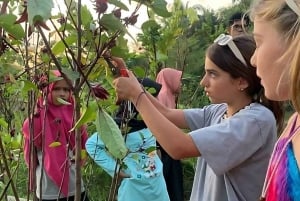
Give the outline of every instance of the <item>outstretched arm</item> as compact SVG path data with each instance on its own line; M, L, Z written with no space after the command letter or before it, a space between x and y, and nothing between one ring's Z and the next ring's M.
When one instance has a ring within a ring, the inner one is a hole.
M142 88L136 78L132 72L128 71L129 77L121 77L114 80L114 84L119 98L129 100L135 104L135 106L141 115L148 128L150 129L160 144L173 158L178 159L188 157L192 157L199 156L200 154L193 141L191 137L182 131L180 128L187 128L187 123L184 117L183 111L176 109L170 109L166 107L161 104L153 97L149 94L144 92Z
M115 173L116 167L116 161L113 157L108 154L104 144L103 142L98 135L98 133L94 133L87 141L85 146L87 151L89 155L96 163L98 165L104 169L112 178ZM130 177L124 174L124 173L120 172L120 176L123 177Z
M180 128L184 128L182 129L188 128L187 122L185 120L182 110L172 109L169 108L160 103L156 98L149 93L146 93L148 98L156 109L170 121ZM131 92L133 93L137 91L135 90L141 90L141 85L137 79L132 73L128 71L129 78L130 82L130 85L124 86L130 93L130 87L134 87L132 91ZM123 59L118 57L112 57L112 61L113 60L115 65L120 68L126 69L126 65ZM117 95L120 96L119 98L129 100L129 97L126 96L130 94L127 94L124 96L123 92L128 93L122 90L126 89L124 88L119 88ZM124 97L122 97L123 94Z

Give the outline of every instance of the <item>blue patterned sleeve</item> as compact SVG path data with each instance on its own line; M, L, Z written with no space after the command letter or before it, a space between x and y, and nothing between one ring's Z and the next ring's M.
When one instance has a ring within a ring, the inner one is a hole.
M102 168L111 176L113 176L115 172L116 165L116 161L107 151L105 146L103 142L99 136L98 133L94 133L91 137L89 137L86 143L86 149L89 155L96 163L98 165Z

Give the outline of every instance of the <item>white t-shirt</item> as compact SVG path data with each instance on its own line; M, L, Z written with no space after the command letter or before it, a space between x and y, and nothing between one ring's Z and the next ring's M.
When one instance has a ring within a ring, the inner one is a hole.
M37 183L36 195L39 199L41 190L40 187L40 182L42 185L42 199L49 199L49 200L53 199L57 199L59 194L59 188L50 178L47 174L45 170L43 168L43 178L41 174L42 169L40 165L38 165L36 169L36 185ZM76 178L75 174L76 170L75 163L72 163L69 170L69 196L74 196L75 194L76 185L75 180ZM37 151L37 153L39 164L42 164L42 153L41 151ZM81 192L84 192L84 186L82 178L81 181ZM65 197L64 196L61 192L60 197L61 198ZM72 154L71 150L69 154Z
M227 108L227 104L215 104L207 106L201 109L190 109L184 110L185 117L191 130L190 134L201 155L198 159L190 201L255 201L259 199L269 160L272 150L277 138L276 120L271 111L267 108L257 103L252 103L231 117L226 119L222 118Z

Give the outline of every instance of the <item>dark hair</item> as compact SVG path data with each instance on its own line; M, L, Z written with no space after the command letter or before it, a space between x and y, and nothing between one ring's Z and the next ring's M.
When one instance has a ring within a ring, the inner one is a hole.
M252 98L252 102L257 102L269 108L274 114L277 121L278 130L281 130L283 123L283 103L281 102L268 100L264 95L264 91L263 87L260 83L260 78L256 74L256 68L253 67L250 62L252 56L256 48L255 41L251 35L244 34L233 38L233 41L240 51L244 58L248 66L246 66L238 59L235 56L231 50L228 45L221 46L216 43L214 43L208 47L206 54L207 57L222 70L230 74L232 78L237 78L242 77L248 82L249 86L245 90L248 95Z
M231 15L228 22L228 26L229 26L233 25L235 21L239 21L240 20L245 22L245 26L246 24L248 27L250 20L248 15L241 12L235 12L235 13Z

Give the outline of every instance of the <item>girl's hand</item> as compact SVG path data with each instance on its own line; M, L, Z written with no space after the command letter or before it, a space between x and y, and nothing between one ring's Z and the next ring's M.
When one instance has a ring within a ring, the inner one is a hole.
M126 178L130 178L130 175L128 175L122 171L120 171L119 176L121 179Z
M139 82L135 76L132 72L127 70L128 77L122 77L116 78L113 82L118 98L122 100L129 100L133 102L135 101L137 97L143 90Z
M116 57L112 56L111 58L114 63L115 66L119 68L126 68L127 69L126 65L123 59L119 57Z

